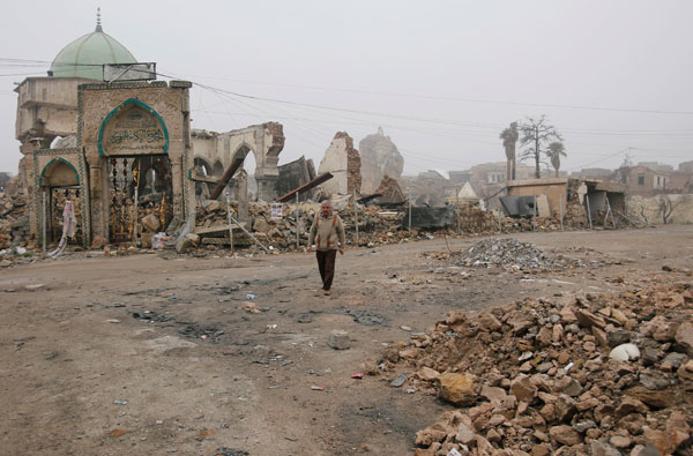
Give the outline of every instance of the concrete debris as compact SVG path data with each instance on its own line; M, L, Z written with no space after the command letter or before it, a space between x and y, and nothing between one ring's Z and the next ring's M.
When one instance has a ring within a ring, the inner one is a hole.
M412 388L458 405L459 409L445 412L437 422L416 434L417 454L446 454L454 448L464 454L587 454L603 455L632 454L683 454L690 450L693 382L693 365L684 343L675 343L675 335L690 323L693 292L690 283L653 285L634 291L582 296L556 302L546 299L527 299L481 314L453 312L426 334L412 336L410 344L398 344L398 351L386 350L382 360L382 371L413 370L417 373L409 378ZM611 348L605 333L628 331L634 343ZM654 349L663 354L648 361L637 355L638 347ZM626 357L609 355L623 351Z
M390 382L390 386L397 388L401 387L406 382L408 378L407 374L402 373L392 380Z
M332 348L336 350L348 350L351 346L351 341L348 332L341 330L333 330L330 334L328 340L328 345Z
M617 361L629 361L638 359L640 356L640 352L637 346L631 343L627 343L616 346L610 353L609 357Z

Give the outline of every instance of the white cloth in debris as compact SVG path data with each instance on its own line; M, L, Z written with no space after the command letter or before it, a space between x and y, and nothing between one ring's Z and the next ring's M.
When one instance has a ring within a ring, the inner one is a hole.
M48 254L49 256L56 257L60 255L64 250L66 246L68 238L71 239L75 238L77 221L74 211L73 201L67 200L63 212L63 230L61 238L57 248Z
M70 239L74 239L76 232L76 226L77 222L75 214L73 202L67 199L63 212L63 236L69 237Z

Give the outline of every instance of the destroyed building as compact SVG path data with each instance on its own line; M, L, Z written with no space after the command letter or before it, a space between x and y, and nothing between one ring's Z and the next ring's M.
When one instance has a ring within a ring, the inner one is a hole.
M617 183L585 179L560 178L553 178L518 180L509 182L507 186L507 195L500 199L506 214L510 216L529 216L550 217L563 220L568 218L572 225L599 225L616 227L622 218L626 217L626 202L624 186Z
M450 181L441 171L433 170L422 171L417 176L407 176L402 178L402 182L407 191L411 196L413 204L420 206L430 206L432 207L444 205L449 196L454 195L454 188L450 185Z
M257 188L256 195L257 199L268 201L274 198L277 194L276 188L279 175L278 163L279 159L279 154L283 149L285 140L282 124L275 122L268 122L222 133L210 132L203 130L193 130L192 135L192 146L194 153L194 158L199 171L206 169L211 176L221 176L226 169L237 159L243 160L251 152L255 159L256 167L252 172L255 181L253 187Z
M364 194L371 194L375 192L385 175L398 180L402 175L404 167L404 159L390 137L385 135L383 130L380 126L377 133L369 135L360 141L359 146L361 157L362 181L361 192Z
M507 174L507 162L489 162L475 165L466 170L449 172L451 184L457 187L458 191L466 184L469 183L477 195L481 198L487 199L496 194L503 189L506 182ZM531 179L534 175L534 168L521 164L517 164L516 169L516 179L520 180L525 179Z

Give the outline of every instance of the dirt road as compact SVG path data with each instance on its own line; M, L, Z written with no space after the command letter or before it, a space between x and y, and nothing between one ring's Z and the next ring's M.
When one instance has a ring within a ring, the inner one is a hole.
M530 233L514 236L546 250L609 263L603 266L529 275L493 270L464 271L433 260L424 253L447 251L446 243L438 240L366 250L351 250L338 259L335 291L329 299L314 292L320 286L313 256L287 255L234 259L217 257L195 258L151 254L112 258L70 259L26 265L0 271L0 399L0 455L276 455L410 454L414 432L429 423L447 406L426 395L391 386L385 375L353 379L352 374L376 363L385 346L424 330L451 309L479 309L510 302L522 297L616 290L667 265L690 268L693 263L693 226L671 226L655 229L609 232ZM338 352L326 345L331 330L348 330L352 348ZM451 249L461 249L477 239L450 240Z

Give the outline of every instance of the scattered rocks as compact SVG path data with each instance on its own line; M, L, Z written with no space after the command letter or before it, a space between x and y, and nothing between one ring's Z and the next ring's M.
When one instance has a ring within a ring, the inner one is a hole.
M689 400L693 375L693 360L689 359L686 336L680 331L689 318L693 296L690 283L653 285L633 291L586 295L554 302L548 299L525 299L512 305L477 314L453 311L427 334L412 335L409 343L397 344L395 357L383 356L383 371L402 363L417 373L407 380L412 388L441 398L460 407L452 414L446 414L418 441L418 455L447 455L453 447L462 454L504 454L511 455L587 454L613 456L624 454L678 454L690 437L689 421L692 414Z

